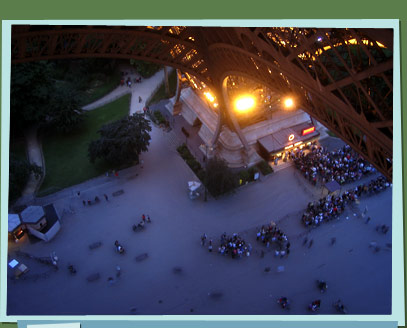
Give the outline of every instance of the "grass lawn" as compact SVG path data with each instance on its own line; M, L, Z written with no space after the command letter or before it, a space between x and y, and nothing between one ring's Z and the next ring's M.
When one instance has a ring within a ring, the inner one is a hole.
M168 78L169 82L169 86L170 96L167 96L165 92L165 83L163 82L160 87L152 97L148 103L147 102L147 106L151 106L150 105L158 102L163 99L170 98L174 96L176 91L177 78L175 69L174 68L170 74L169 74Z
M99 161L94 164L90 163L88 156L88 146L91 141L99 138L98 130L105 124L119 119L125 116L129 113L130 99L130 95L126 95L111 103L94 110L87 112L87 116L79 129L67 135L59 134L45 135L42 139L42 143L46 169L46 175L37 196L44 196L62 189L85 181L91 178L101 175L111 168L105 162Z
M82 104L84 106L93 102L101 98L109 93L115 89L119 85L121 77L119 70L116 70L115 73L110 76L105 76L104 80L97 79L92 82L91 88L86 91Z

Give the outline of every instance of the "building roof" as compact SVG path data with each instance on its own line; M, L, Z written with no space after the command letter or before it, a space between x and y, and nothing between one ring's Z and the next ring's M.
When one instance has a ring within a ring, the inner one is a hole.
M8 217L8 232L13 232L20 224L21 226L21 221L19 215L17 214L10 214L9 212Z
M45 212L41 206L28 206L24 211L20 213L21 221L25 223L30 223L35 224L45 216Z
M319 132L315 130L315 131L311 133L304 136L301 135L302 130L313 126L309 122L282 129L274 133L259 139L258 141L265 150L269 153L272 153L284 149L284 147L318 136ZM289 137L291 135L294 137L290 142Z
M47 225L41 230L42 233L46 233L48 230L52 228L59 219L58 215L55 208L53 204L49 204L47 205L46 205L42 208L44 209L47 221Z

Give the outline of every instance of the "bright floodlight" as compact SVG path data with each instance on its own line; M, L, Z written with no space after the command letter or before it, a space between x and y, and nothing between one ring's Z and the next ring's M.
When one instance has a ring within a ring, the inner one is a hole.
M292 98L286 98L284 101L284 105L286 108L290 108L293 107L294 103Z
M240 112L245 112L253 108L255 103L255 101L253 97L249 96L242 96L236 100L235 105L236 110Z
M213 95L209 92L204 92L205 97L211 102L214 102L215 99Z

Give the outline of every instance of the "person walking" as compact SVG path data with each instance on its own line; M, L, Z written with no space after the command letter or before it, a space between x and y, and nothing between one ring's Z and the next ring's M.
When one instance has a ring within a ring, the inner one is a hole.
M204 246L205 246L205 244L207 237L206 233L204 233L201 238L201 245Z
M84 199L83 201L82 201L84 206L86 206L86 203Z
M305 246L307 244L308 240L308 239L306 236L303 242L303 246Z
M105 200L108 201L108 197L107 194L104 194Z
M142 101L142 99L140 95L139 97L139 103L143 102Z
M364 210L362 214L362 217L365 217L366 213L367 215L368 209L367 205L366 205Z
M212 244L212 240L209 240L209 244L208 249L209 252L212 252L213 247Z
M116 266L116 277L120 277L121 273L121 267L120 266Z

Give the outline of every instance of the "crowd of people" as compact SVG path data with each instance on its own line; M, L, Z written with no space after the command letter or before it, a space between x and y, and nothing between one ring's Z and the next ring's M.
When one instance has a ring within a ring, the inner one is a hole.
M125 75L126 76L130 73L126 72L121 72L122 76L120 82L120 86L122 86L127 85L130 89L132 85L132 82L134 81L136 83L141 83L141 77L133 78L135 79L133 81L132 81L130 76L127 77L127 79L125 79Z
M217 251L222 255L229 255L233 258L241 258L245 255L249 257L252 249L251 244L246 244L242 237L235 233L231 236L227 236L224 232L221 236L220 245Z
M271 224L267 226L263 225L257 233L256 235L256 239L264 244L268 248L273 244L277 245L277 250L275 250L275 255L281 257L288 256L290 252L290 243L285 233L279 229L275 223L271 221Z
M367 184L362 184L346 191L342 195L336 196L332 195L328 195L315 202L310 202L308 205L306 210L302 216L302 222L307 226L318 226L322 223L333 219L339 216L345 210L345 206L349 203L353 203L354 202L363 195L371 195L379 192L391 186L391 183L381 176L372 180Z
M218 248L218 252L222 255L230 255L233 259L237 258L241 258L244 256L250 256L252 249L251 245L246 243L241 236L235 233L231 236L227 236L225 231L221 236L220 241L220 245ZM201 245L204 246L206 245L207 235L203 234L201 237ZM212 253L213 247L213 243L211 238L208 243L208 251Z
M307 153L301 149L291 153L290 154L296 166L301 172L305 178L311 181L315 185L320 177L321 182L324 183L335 180L341 185L358 180L365 175L375 172L375 168L362 158L347 145L337 150L329 152L326 148L316 145L312 145L310 149Z

